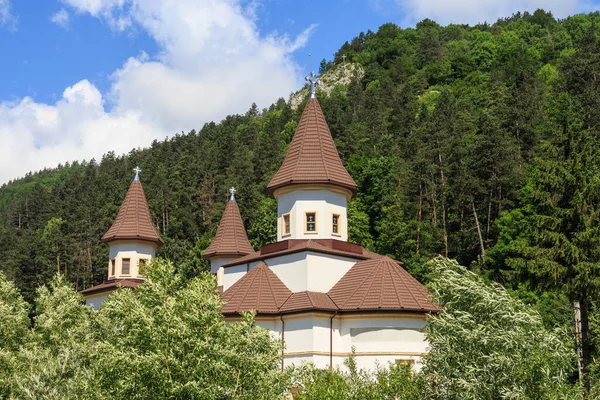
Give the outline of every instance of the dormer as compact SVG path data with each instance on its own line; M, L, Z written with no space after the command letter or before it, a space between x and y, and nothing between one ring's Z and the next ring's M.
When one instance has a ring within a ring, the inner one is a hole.
M277 237L278 241L290 239L329 239L348 240L347 214L347 202L357 190L357 185L343 165L319 104L315 96L314 85L318 83L313 72L307 79L311 84L311 96L304 110L286 156L281 167L267 186L278 202L278 218Z
M143 278L140 273L140 266L154 258L156 249L163 241L153 225L149 209L139 177L140 168L135 168L136 175L130 186L114 223L101 239L101 241L109 244L108 279Z
M240 257L254 252L246 233L237 203L235 199L235 188L230 188L230 197L227 203L222 217L213 240L207 249L203 252L203 256L207 257L211 263L211 273L217 277L217 286L223 286L224 276L223 265L228 263Z

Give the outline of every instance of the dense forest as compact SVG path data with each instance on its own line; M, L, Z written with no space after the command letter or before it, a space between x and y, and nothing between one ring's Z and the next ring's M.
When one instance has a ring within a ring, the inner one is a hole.
M323 60L319 73L346 68L349 62L360 66L349 84L336 86L329 94L317 94L343 162L359 186L358 193L349 205L349 239L372 250L404 261L409 271L421 279L426 275L425 261L438 254L455 258L487 280L504 284L512 293L539 309L547 327L572 325L574 303L580 311L580 350L586 366L594 358L599 323L593 300L600 284L600 12L557 20L548 12L540 10L500 19L493 24L441 26L427 19L405 30L391 23L361 34L342 45L331 60ZM166 241L157 254L173 261L188 276L194 276L207 265L200 255L214 233L227 197L227 190L232 184L252 243L256 248L275 239L276 204L265 187L282 162L304 105L294 110L286 99L280 99L263 111L252 105L246 114L232 116L132 151L127 155L105 154L102 159L68 164L27 175L0 187L0 270L17 285L26 300L32 301L37 287L48 282L58 270L79 290L102 282L107 273L108 247L98 241L113 221L138 164L142 170L141 178L156 227Z

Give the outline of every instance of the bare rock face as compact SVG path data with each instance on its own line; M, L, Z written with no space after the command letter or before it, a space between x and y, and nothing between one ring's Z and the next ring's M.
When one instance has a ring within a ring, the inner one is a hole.
M342 64L338 64L322 75L318 77L321 83L317 85L317 92L325 92L328 97L336 85L349 85L353 77L356 75L359 80L364 76L364 70L359 64L346 62ZM292 109L296 109L309 94L309 85L307 84L300 90L290 96L289 104Z

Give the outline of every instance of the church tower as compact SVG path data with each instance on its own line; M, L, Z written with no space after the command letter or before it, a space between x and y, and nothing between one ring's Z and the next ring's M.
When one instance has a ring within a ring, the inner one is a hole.
M223 287L223 265L228 263L240 257L254 252L246 233L235 197L236 190L232 187L230 190L230 197L217 229L216 235L210 245L202 254L211 261L211 273L217 276L217 286Z
M136 173L114 223L100 241L107 243L110 248L109 254L108 279L131 278L143 278L140 274L139 268L141 264L148 263L155 255L156 248L163 242L152 223L149 209L139 177L140 168L136 167Z
M311 84L311 96L304 110L287 154L282 165L267 187L278 201L278 241L290 239L334 239L348 241L347 214L347 202L357 190L357 185L344 167L342 163L320 106L316 98L314 85L318 83L313 72L307 79Z
M157 247L164 242L152 224L149 208L139 177L140 170L137 166L134 170L136 174L130 186L113 224L100 240L109 245L108 273L107 280L101 284L81 291L85 298L87 304L96 308L114 291L120 286L134 288L143 282L143 277L140 273L140 266L149 262L154 257Z

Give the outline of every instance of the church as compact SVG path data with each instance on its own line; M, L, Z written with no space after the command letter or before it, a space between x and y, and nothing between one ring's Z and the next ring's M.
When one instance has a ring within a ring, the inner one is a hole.
M202 254L210 260L211 269L224 302L222 312L227 322L240 319L240 313L255 310L257 324L269 330L274 337L282 340L282 368L308 361L322 368L340 365L354 351L358 368L374 369L377 364L384 366L389 362L405 363L418 370L421 358L428 350L423 328L427 325L426 314L438 312L441 308L431 300L430 293L395 260L372 252L348 241L347 203L357 191L357 185L343 165L315 94L315 74L307 78L311 83L311 96L304 110L284 161L267 187L277 201L277 241L255 251L250 245L236 201L233 187L213 241ZM144 282L138 267L152 258L162 241L151 222L150 213L138 175L138 170L114 223L101 240L110 246L108 278L103 284L82 291L87 303L97 308L104 299L119 286L133 288Z

